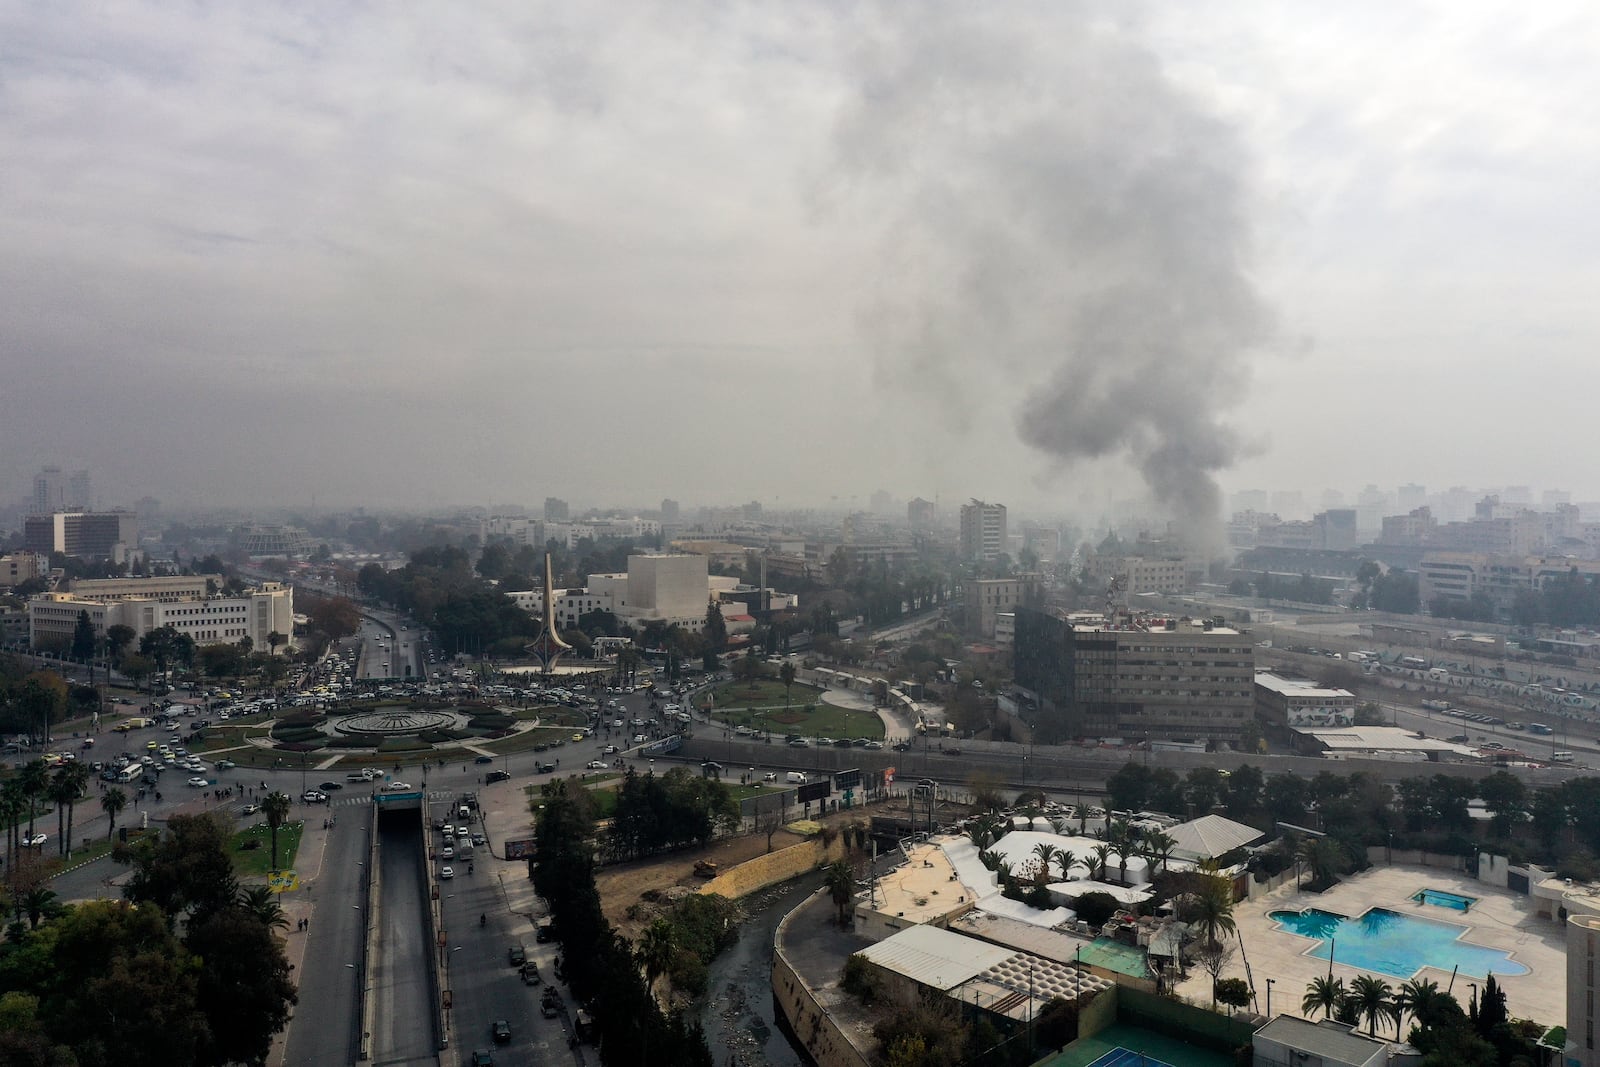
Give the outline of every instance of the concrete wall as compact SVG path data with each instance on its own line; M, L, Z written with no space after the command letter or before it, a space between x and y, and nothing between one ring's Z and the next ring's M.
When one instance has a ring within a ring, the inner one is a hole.
M1467 871L1467 857L1444 854L1430 853L1413 849L1390 849L1384 845L1368 846L1367 853L1368 862L1374 865L1411 865L1437 868L1461 872Z
M817 1067L871 1067L867 1053L851 1044L835 1021L801 980L783 953L783 931L794 911L778 927L771 977L771 984L775 1005L781 1017L806 1049Z
M819 836L736 865L720 873L701 887L700 892L706 894L716 893L734 900L818 868L842 857L845 853L842 835L825 847Z
M1117 1021L1118 986L1113 985L1091 1000L1089 1004L1080 1012L1078 1024L1078 1038L1092 1037Z

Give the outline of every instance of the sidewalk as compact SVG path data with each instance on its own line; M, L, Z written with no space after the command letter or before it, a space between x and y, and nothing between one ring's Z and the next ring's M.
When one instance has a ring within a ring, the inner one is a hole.
M305 824L294 866L299 883L297 890L279 894L279 901L289 925L282 934L286 959L293 968L292 977L297 990L309 932L298 927L302 919L311 920L316 909L310 895L321 872L328 834L322 823L327 814L316 814L311 805L301 805L301 817ZM267 1063L280 1067L286 1067L288 1027L294 1024L292 1011L290 1023L274 1037Z

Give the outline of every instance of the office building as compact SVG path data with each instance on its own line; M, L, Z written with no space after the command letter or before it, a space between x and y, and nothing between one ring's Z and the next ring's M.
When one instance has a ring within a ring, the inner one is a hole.
M1033 692L1040 702L1041 722L1051 736L1236 742L1255 711L1254 658L1251 640L1236 630L1207 621L1149 616L1057 616L1023 606L1015 610L1015 678L1019 685Z
M1298 726L1345 727L1354 725L1356 702L1355 695L1346 690L1321 686L1309 680L1284 678L1270 672L1260 671L1255 674L1256 720L1266 728L1281 731Z
M997 616L1001 613L1009 613L1019 606L1037 602L1040 595L1042 577L1036 574L1027 574L1012 578L969 580L964 583L964 617L968 635L991 639L996 638Z
M919 497L910 501L907 506L907 517L909 526L914 530L919 530L931 528L936 524L937 508L935 503Z
M123 511L101 512L66 511L26 516L24 523L24 547L26 551L47 555L56 552L75 557L89 559L108 558L118 563L127 561L130 552L136 551L138 540L138 526L136 513Z
M680 519L680 503L672 498L665 498L661 501L660 510L660 518L662 523L677 523Z
M544 517L545 521L566 522L569 518L569 507L567 501L554 497L546 497L544 503Z
M90 478L88 470L76 470L65 474L60 467L50 466L41 469L34 477L31 509L34 514L46 514L59 511L72 511L87 510L92 506Z
M0 556L0 589L9 588L35 579L44 578L49 575L49 557L31 552L18 552Z
M960 513L960 552L963 559L980 562L992 562L1008 550L1007 512L1004 505L987 503L974 499L968 504L962 506Z
M30 645L35 648L58 648L70 642L80 613L87 613L98 637L104 635L109 626L122 625L132 628L136 640L151 631L169 625L194 639L197 644L235 643L249 636L255 649L268 650L268 635L275 632L292 639L294 628L292 587L269 581L237 596L205 596L202 583L199 596L179 596L176 587L162 587L142 594L134 592L134 586L116 587L115 582L150 583L161 579L110 579L79 583L75 592L39 594L27 602Z

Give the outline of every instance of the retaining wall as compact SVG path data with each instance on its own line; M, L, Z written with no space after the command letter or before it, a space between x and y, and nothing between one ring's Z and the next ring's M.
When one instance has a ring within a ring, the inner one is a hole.
M808 872L842 857L846 853L842 836L835 838L831 845L824 846L819 836L742 863L720 873L701 887L702 894L718 894L734 900Z

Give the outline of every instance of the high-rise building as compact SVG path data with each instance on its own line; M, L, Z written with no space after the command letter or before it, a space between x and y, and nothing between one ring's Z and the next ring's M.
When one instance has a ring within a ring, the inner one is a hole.
M128 551L136 548L138 540L137 515L132 512L58 512L28 516L24 523L24 546L27 551L48 555L54 551L81 558L109 558L117 562L125 561Z
M679 521L681 511L679 502L670 498L665 498L661 501L660 510L660 518L663 523L674 523Z
M960 516L960 553L964 559L990 563L1008 550L1007 511L1004 505L987 503L974 499L968 504L962 506Z
M85 470L75 470L69 477L67 487L67 506L72 509L90 509L93 504L89 472Z
M61 468L51 466L43 468L35 475L33 483L32 513L37 514L46 514L66 509L66 483Z
M1044 736L1056 738L1087 737L1149 738L1194 742L1237 741L1255 710L1253 646L1248 634L1200 620L1141 617L1110 622L1090 615L1065 619L1031 607L1015 609L1015 675L1017 683L1037 695Z
M567 501L554 497L546 497L544 503L544 517L546 521L552 521L563 522L569 520L569 507Z
M869 499L869 511L875 515L886 515L891 512L893 505L892 497L888 491L880 489L873 492Z
M928 529L934 527L936 520L936 507L935 503L919 497L910 501L907 506L907 514L908 524L914 529Z
M1396 499L1396 507L1400 512L1408 514L1426 505L1427 496L1426 487L1420 484L1410 483L1399 487Z

